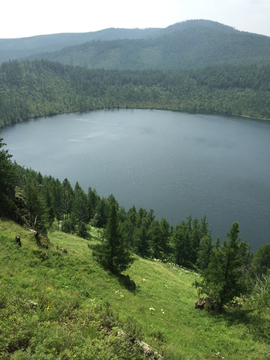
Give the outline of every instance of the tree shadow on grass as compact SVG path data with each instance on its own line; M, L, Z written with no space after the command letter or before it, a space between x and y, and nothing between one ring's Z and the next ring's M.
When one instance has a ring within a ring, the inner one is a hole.
M253 322L253 310L249 309L226 309L226 311L221 314L214 311L209 311L209 315L217 319L221 319L227 323L225 324L229 327L235 325L243 324L247 326Z
M129 275L119 274L114 274L114 275L118 281L121 286L122 287L123 287L127 290L134 293L135 294L138 290L136 285L134 281L130 279Z

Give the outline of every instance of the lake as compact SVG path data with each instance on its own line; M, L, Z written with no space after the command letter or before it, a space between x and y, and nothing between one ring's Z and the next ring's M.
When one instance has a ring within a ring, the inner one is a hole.
M165 217L173 226L190 215L201 219L205 214L210 225L213 241L218 235L223 242L234 221L238 221L240 225L240 236L250 244L254 250L270 240L270 122L241 118L212 115L189 114L180 112L149 110L105 110L95 112L67 114L27 121L1 130L0 134L17 163L41 172L44 175L51 175L62 181L67 177L73 187L78 182L86 192L89 186L96 189L99 195L106 197L113 194L121 206L127 210L134 205L138 208L154 209L157 220Z

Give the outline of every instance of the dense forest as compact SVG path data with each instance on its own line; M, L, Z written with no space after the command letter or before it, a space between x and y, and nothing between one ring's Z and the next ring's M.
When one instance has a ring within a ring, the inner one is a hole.
M227 65L245 65L252 64L263 65L269 63L270 51L270 37L253 34L238 32L230 28L225 27L205 26L197 22L185 28L166 33L161 36L149 39L128 39L104 41L93 41L74 46L64 48L56 52L42 53L33 55L28 59L47 59L69 65L85 67L89 69L100 68L111 70L147 70L151 69L160 70L174 70L198 68L203 68L208 66Z
M175 71L171 70L167 71L155 70L132 71L104 70L100 69L92 70L64 65L46 60L21 62L15 61L6 62L0 65L0 127L16 123L31 118L71 112L113 108L148 108L208 112L216 112L262 119L270 119L270 65L260 66L255 65L239 66L218 66L195 70Z

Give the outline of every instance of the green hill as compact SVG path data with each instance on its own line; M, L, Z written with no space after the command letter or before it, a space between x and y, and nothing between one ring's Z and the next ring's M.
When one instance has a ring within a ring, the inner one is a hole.
M67 359L76 357L80 359L139 359L144 357L133 343L135 338L143 340L167 359L212 359L214 353L219 353L226 359L269 359L269 345L254 341L248 329L254 315L246 305L240 310L229 310L223 315L195 310L194 303L197 299L196 291L190 284L200 276L194 272L169 264L138 258L127 273L137 286L135 291L125 286L124 277L117 277L103 270L92 257L88 244L98 240L89 241L54 230L49 233L49 238L37 243L34 233L10 221L0 219L0 359ZM20 236L22 247L15 244L15 236ZM92 227L92 233L94 240L98 235L97 230Z
M30 37L14 39L0 39L0 63L5 61L24 58L36 53L56 51L68 46L78 45L88 41L105 40L126 39L149 38L147 37L157 36L163 29L146 29L142 30L138 29L118 29L112 28L110 29L106 29L94 32L82 33L66 33L46 35L41 35Z
M133 39L127 38L112 39L108 40L89 41L79 45L67 47L55 52L35 54L29 59L47 59L65 64L85 67L89 69L98 68L124 70L129 69L133 70L146 69L176 69L199 68L210 66L230 64L232 65L263 64L268 64L270 57L270 37L245 32L241 32L229 27L215 22L202 20L194 20L173 25L161 31L154 33L152 37L142 38L138 37Z
M135 70L140 69L175 69L200 68L208 66L230 64L236 65L247 64L268 64L270 57L270 37L239 31L231 27L216 22L205 20L190 20L172 25L166 28L132 29L105 29L97 32L43 35L19 39L0 39L0 62L15 59L48 59L70 65L81 66L91 69L95 68L114 69L122 70L127 69Z

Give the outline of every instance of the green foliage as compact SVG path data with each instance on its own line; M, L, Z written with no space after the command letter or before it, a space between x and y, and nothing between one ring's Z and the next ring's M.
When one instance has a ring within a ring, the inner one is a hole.
M269 272L270 268L270 243L267 243L258 248L253 258L252 263L251 270L251 274L254 278L254 276L260 277L265 274Z
M123 271L130 267L130 265L134 262L134 258L131 254L130 250L127 244L126 244L120 231L116 203L111 203L108 221L104 233L104 239L102 243L94 246L93 254L104 267L115 273L118 273Z
M215 306L218 312L222 312L225 305L229 305L234 299L235 297L239 297L246 293L247 289L243 273L243 267L245 258L244 256L248 249L246 242L239 243L241 239L238 238L239 230L239 224L235 222L226 237L221 248L213 248L211 252L209 265L202 273L203 278L201 282L195 282L195 287L199 289L197 293L208 295L215 304Z
M15 217L11 214L15 211L15 205L12 199L16 182L16 173L10 159L13 156L9 154L7 150L2 149L5 145L2 138L0 138L0 205L0 216L6 216Z
M37 187L29 182L26 186L24 190L26 198L26 202L27 216L26 214L27 221L30 227L36 230L46 231L50 221L49 220L48 208L46 206L45 200L40 194Z
M176 226L176 229L174 233L172 241L173 241L174 255L174 262L179 265L188 267L190 266L191 244L190 237L190 233L186 223L183 220L181 223Z
M270 344L270 287L269 289L270 281L270 271L269 269L263 274L259 273L259 276L254 280L252 292L253 296L251 302L252 307L255 311L252 322L249 327L250 331L255 337L255 338L267 343Z
M89 238L89 234L88 231L87 226L84 222L80 222L78 230L78 236L83 237L81 238L87 239Z
M0 127L37 117L79 111L85 111L109 108L148 108L212 112L216 112L265 119L270 119L269 85L270 81L270 65L254 65L236 66L222 65L195 70L161 70L119 71L115 70L107 71L99 69L95 70L88 70L83 68L68 66L46 60L35 61L21 63L15 62L3 63L0 67Z
M145 226L143 224L141 228L137 230L136 234L135 247L136 253L140 256L144 258L150 257L151 252L150 245L150 238L148 234L147 235L147 230Z
M76 225L75 218L74 216L70 216L70 218L67 218L62 221L61 228L63 232L68 233L70 234L75 233L76 229Z
M116 40L114 36L108 41L89 41L81 45L67 47L59 51L48 53L35 54L33 58L44 58L70 65L86 67L90 69L97 68L101 68L109 70L114 70L171 69L199 68L221 64L262 64L269 63L270 52L269 47L270 41L269 37L241 32L224 25L209 21L196 20L176 24L165 29L156 29L156 36L147 39L125 38L119 38Z
M208 266L209 264L212 247L212 240L210 236L206 235L205 236L204 235L200 241L200 243L198 253L198 257L196 263L196 264L201 271L205 270Z
M244 303L242 310L229 310L222 315L194 310L196 291L190 284L201 276L197 273L172 264L139 258L128 270L131 279L136 282L137 290L131 291L122 284L120 277L110 274L97 264L87 249L89 242L81 238L57 231L49 233L51 246L47 249L38 246L32 233L10 221L0 220L0 357L4 359L59 359L74 358L87 359L143 359L143 353L134 340L142 340L151 346L152 360L156 351L168 359L210 359L214 353L220 352L226 359L239 360L267 359L269 355L269 345L254 338L247 330L247 325L253 323L254 316ZM15 235L20 236L22 241L22 247L18 247L14 241ZM99 229L90 229L93 237Z

